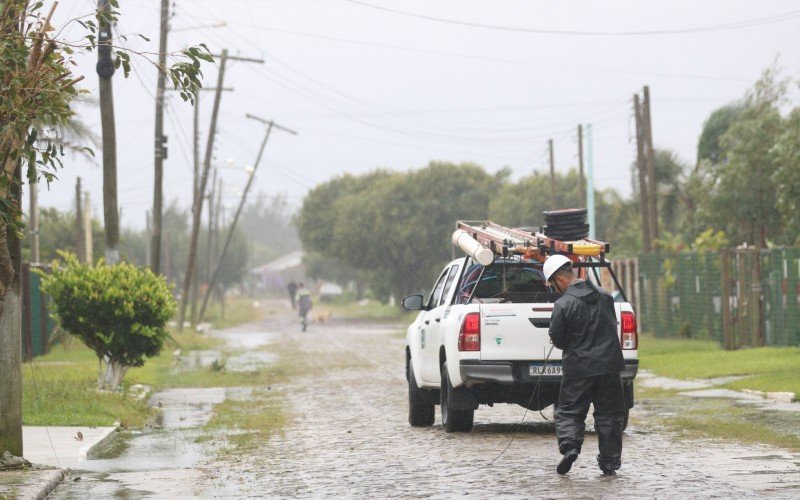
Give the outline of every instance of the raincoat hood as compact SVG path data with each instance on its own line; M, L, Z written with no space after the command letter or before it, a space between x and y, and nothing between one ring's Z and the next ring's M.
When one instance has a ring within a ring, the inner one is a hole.
M565 292L565 295L569 295L582 300L590 304L594 304L598 302L601 295L595 285L585 280L577 280L572 282Z

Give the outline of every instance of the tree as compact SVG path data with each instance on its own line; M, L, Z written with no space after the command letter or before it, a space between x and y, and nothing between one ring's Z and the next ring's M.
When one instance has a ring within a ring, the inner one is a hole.
M478 165L432 162L426 168L406 173L393 173L377 171L361 176L342 176L317 187L308 194L297 217L299 234L307 250L318 252L364 273L367 284L378 297L384 300L427 288L442 264L452 257L449 240L456 219L485 219L488 214L489 198L500 188L501 180L487 173Z
M800 108L795 108L786 120L783 129L772 148L771 153L779 167L778 171L775 176L777 187L776 193L777 197L777 203L776 207L781 216L784 227L784 233L788 237L783 241L788 244L800 244Z
M773 66L764 72L761 79L747 93L742 103L743 108L736 119L722 136L720 142L725 160L709 166L709 180L707 184L707 193L700 199L707 226L723 230L734 243L746 242L765 247L768 241L787 242L781 215L775 203L775 194L780 191L779 181L781 166L772 147L785 128L785 121L780 112L780 108L786 101L787 82L780 79L778 69Z
M28 183L37 183L43 178L49 182L55 179L55 172L60 166L64 148L48 134L55 127L66 124L74 114L69 105L83 92L77 85L83 77L73 73L73 53L98 49L98 26L102 23L112 23L118 19L118 0L111 0L112 9L94 12L94 19L80 15L70 22L79 23L85 31L82 40L75 42L57 38L62 31L55 31L50 22L58 4L54 2L46 13L41 10L44 2L30 2L26 0L5 0L0 6L0 122L0 258L0 350L5 356L0 364L4 383L0 385L0 451L7 450L17 454L21 453L21 370L19 321L15 319L18 310L20 250L19 241L22 237L21 192L24 178ZM191 47L180 52L182 57L169 68L162 67L185 100L192 100L200 84L200 60L213 60L205 48ZM127 74L130 70L130 51L115 50L113 63Z
M176 305L170 288L162 277L154 275L150 270L125 263L108 266L102 259L94 266L80 263L74 254L62 254L63 262L54 261L52 274L42 274L42 288L52 297L57 317L64 328L79 339L97 355L99 362L98 389L116 390L129 367L143 366L145 358L158 355L168 334L164 324L175 314Z
M702 131L698 141L697 152L697 163L696 168L699 168L702 162L709 162L713 164L721 162L725 160L725 152L720 142L721 137L727 132L730 127L738 118L743 108L742 102L734 102L721 107L712 112L704 122Z

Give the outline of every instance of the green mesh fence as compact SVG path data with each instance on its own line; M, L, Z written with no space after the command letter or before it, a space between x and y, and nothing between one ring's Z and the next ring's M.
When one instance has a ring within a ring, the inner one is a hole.
M770 345L800 345L800 248L781 248L768 250L740 249L721 252L685 252L673 254L643 254L638 257L638 304L639 320L643 331L659 337L712 339L724 343L727 336L731 347ZM727 300L724 301L723 264L727 258ZM728 318L728 332L724 329L726 313Z

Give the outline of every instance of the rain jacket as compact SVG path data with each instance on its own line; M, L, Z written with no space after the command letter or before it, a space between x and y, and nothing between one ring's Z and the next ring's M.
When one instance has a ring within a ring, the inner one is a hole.
M549 335L556 347L562 350L563 378L568 379L596 376L622 371L625 367L619 339L617 335L617 320L612 296L589 281L574 281L555 303L550 322Z

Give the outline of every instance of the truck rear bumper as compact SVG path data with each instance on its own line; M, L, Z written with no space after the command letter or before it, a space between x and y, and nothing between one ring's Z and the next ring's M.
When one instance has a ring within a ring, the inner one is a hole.
M527 382L536 381L539 377L529 375L528 369L530 361L492 361L470 360L461 360L459 365L461 378L463 382L492 382L502 384L513 384L519 382ZM621 373L621 377L624 382L630 382L637 376L639 360L626 359L625 368ZM542 381L560 381L562 377L558 375L545 375L541 377Z

